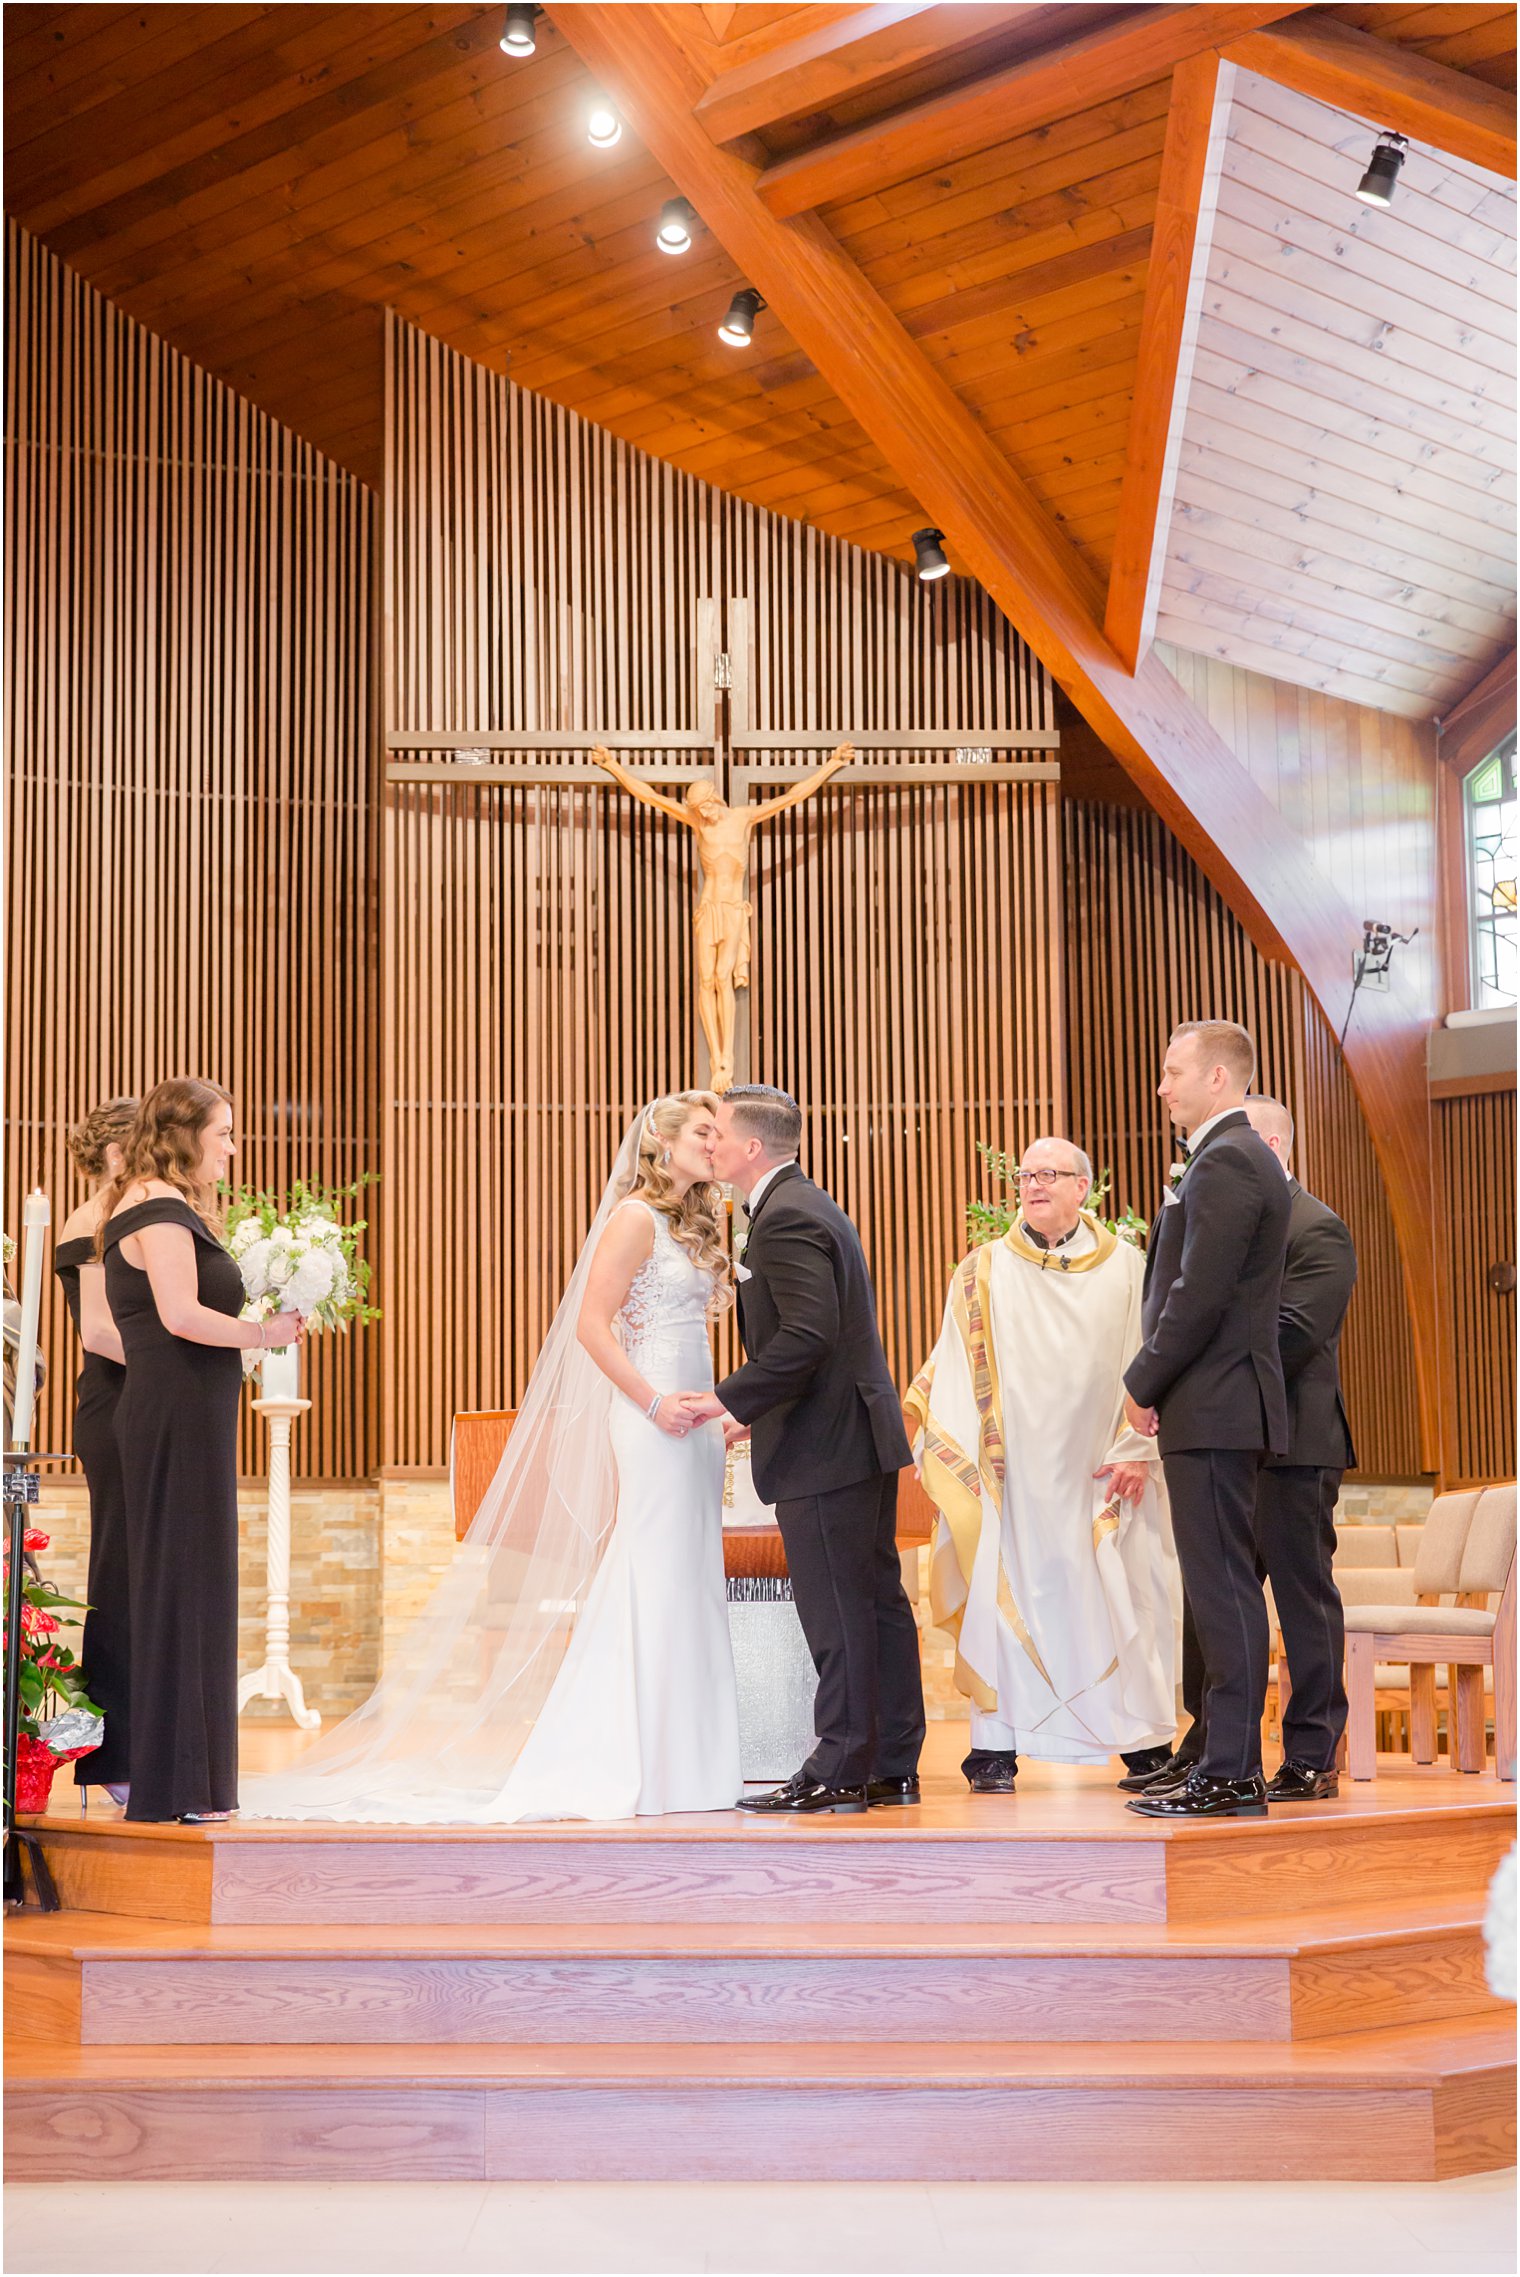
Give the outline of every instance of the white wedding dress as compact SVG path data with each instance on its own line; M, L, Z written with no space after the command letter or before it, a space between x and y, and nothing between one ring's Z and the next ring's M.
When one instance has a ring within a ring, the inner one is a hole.
M578 1341L578 1323L598 1245L614 1213L633 1207L653 1222L653 1250L635 1276L615 1326L648 1382L663 1392L712 1387L709 1326L712 1280L677 1243L667 1219L635 1196L647 1108L626 1132L586 1239L526 1386L503 1456L465 1536L424 1604L387 1644L385 1669L367 1701L323 1734L285 1770L241 1781L243 1814L268 1819L401 1825L501 1825L547 1819L625 1820L644 1814L731 1809L741 1792L736 1680L729 1637L722 1546L723 1441L716 1423L677 1439L660 1432L605 1376Z
M720 1425L710 1422L678 1440L661 1431L625 1396L614 1390L609 1427L617 1474L616 1521L552 1689L491 1816L502 1824L534 1819L620 1820L651 1814L730 1809L742 1792L736 1683L728 1626L722 1538L725 1455ZM642 1212L653 1225L653 1249L635 1276L615 1325L620 1342L652 1387L662 1392L711 1389L713 1379L708 1319L712 1282L677 1243L663 1215L631 1198L620 1207Z

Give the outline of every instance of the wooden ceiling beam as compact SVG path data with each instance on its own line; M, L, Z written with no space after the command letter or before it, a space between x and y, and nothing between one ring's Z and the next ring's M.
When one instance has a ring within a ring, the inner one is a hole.
M760 177L759 195L776 216L792 216L845 197L860 196L1049 124L1061 117L1164 79L1176 65L1245 29L1262 26L1295 12L1291 6L1254 4L1206 4L1129 7L1118 21L1065 42L1058 50L991 72L770 165Z
M1444 764L1464 775L1488 756L1506 735L1515 732L1517 717L1517 656L1513 647L1472 686L1438 722L1440 756Z
M1311 98L1512 180L1516 173L1516 101L1513 93L1365 33L1316 10L1287 26L1251 29L1228 42L1222 51L1229 61Z
M549 0L554 19L640 136L902 480L1034 650L1268 954L1293 959L1338 1027L1361 923L1296 831L1152 652L1132 676L1101 631L1103 585L880 296L815 214L781 222L759 194L760 172L743 154L714 144L694 111L703 84L652 8L602 4L602 0ZM1424 1054L1426 1015L1396 988L1362 1000L1345 1052L1382 1165L1400 1245L1420 1363L1423 1435L1435 1462L1436 1292Z
M753 61L721 72L696 103L696 112L715 141L728 141L863 93L896 74L986 40L1043 10L1031 5L938 5L935 0L883 0L796 38Z
M1185 59L1175 71L1147 274L1134 399L1105 620L1106 636L1132 672L1153 639L1227 124L1233 71L1213 50Z

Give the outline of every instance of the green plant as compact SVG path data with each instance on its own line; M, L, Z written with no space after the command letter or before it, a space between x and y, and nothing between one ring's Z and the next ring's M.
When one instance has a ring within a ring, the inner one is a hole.
M977 1199L968 1203L966 1213L967 1238L973 1249L1008 1234L1017 1218L1015 1179L1018 1165L1013 1157L980 1141L977 1145L992 1178L1002 1189L990 1202ZM1112 1172L1107 1167L1097 1175L1084 1207L1118 1237L1143 1250L1148 1236L1148 1222L1131 1208L1116 1218L1103 1212L1112 1187Z
M21 1733L32 1739L45 1739L43 1727L55 1716L72 1709L99 1719L101 1711L87 1694L84 1673L71 1650L62 1642L62 1629L82 1626L72 1615L88 1609L42 1580L34 1565L29 1567L22 1582L22 1631L19 1679ZM51 1537L37 1529L28 1529L23 1537L24 1551L31 1553L48 1548ZM5 1603L8 1616L11 1580L8 1542L5 1549Z

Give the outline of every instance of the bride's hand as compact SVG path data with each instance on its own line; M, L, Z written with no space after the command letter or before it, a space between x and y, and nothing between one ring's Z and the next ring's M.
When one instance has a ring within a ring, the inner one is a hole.
M662 1397L654 1413L653 1420L657 1427L668 1435L680 1439L688 1435L693 1421L681 1394L670 1394Z

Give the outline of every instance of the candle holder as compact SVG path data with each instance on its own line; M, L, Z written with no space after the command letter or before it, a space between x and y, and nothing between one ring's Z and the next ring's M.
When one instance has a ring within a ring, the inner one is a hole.
M264 1397L253 1402L255 1411L267 1420L270 1436L267 1518L265 1659L261 1668L240 1679L236 1700L239 1715L251 1699L283 1700L298 1728L315 1731L323 1721L320 1712L306 1707L302 1685L289 1663L290 1524L290 1437L293 1420L310 1408L310 1401L296 1397Z

